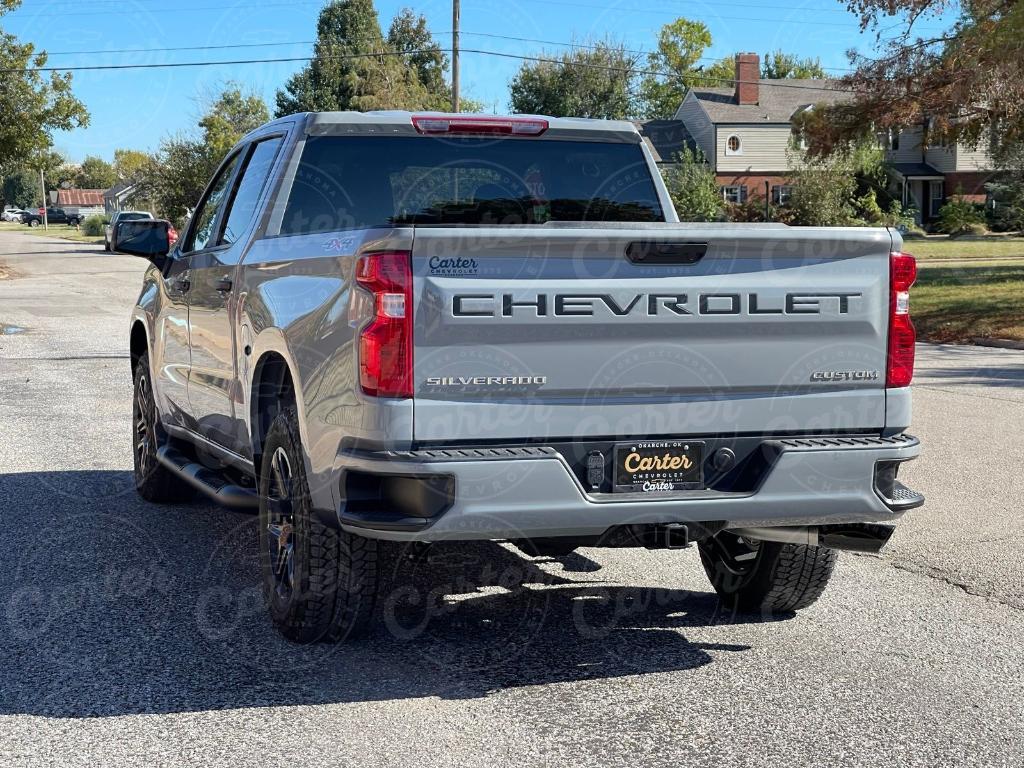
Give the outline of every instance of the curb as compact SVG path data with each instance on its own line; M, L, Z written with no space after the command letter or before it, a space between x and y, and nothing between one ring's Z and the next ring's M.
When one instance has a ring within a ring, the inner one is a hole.
M1024 341L1020 341L1003 339L979 338L972 338L971 343L977 346L1008 349L1019 350L1024 350Z

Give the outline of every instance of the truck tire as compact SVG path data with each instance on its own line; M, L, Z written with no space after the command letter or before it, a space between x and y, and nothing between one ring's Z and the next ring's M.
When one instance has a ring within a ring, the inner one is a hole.
M133 436L134 479L137 492L146 501L156 503L169 503L183 500L188 494L181 481L157 460L156 453L165 437L157 417L150 372L148 354L143 354L136 364L134 383L133 411L132 416Z
M810 606L821 596L831 577L839 553L831 549L773 542L749 542L727 532L723 532L699 544L700 558L712 585L727 608L738 611L763 614L788 613Z
M41 221L38 219L32 219L28 222L28 226L32 228L41 226Z
M356 638L366 630L374 614L380 576L377 541L326 526L318 518L311 504L295 407L291 405L282 409L274 419L268 432L261 460L259 534L263 581L273 622L285 638L298 643L325 641L336 642Z

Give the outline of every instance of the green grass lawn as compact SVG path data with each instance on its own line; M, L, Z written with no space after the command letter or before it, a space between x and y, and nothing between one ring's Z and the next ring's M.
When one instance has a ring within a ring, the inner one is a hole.
M53 237L83 243L102 244L104 240L103 236L89 236L65 224L58 224L50 225L48 231L41 226L33 228L19 223L7 222L0 222L0 231L16 231L31 235Z
M919 240L908 240L904 242L904 250L920 259L987 258L1024 258L1024 237L992 237L984 240L971 240L940 238L931 238Z
M920 339L943 342L962 342L977 338L998 338L1024 341L1024 258L995 262L960 263L948 266L926 261L919 264L918 279L911 291L911 313Z

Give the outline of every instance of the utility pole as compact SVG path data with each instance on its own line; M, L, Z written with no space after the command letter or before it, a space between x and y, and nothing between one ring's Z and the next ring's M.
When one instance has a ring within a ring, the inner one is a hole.
M48 231L47 202L43 167L40 167L40 179L42 199L42 219L44 227L44 230Z
M459 56L460 40L459 36L460 22L460 0L453 0L452 27L453 31L452 70L452 112L457 114L460 110L460 67Z

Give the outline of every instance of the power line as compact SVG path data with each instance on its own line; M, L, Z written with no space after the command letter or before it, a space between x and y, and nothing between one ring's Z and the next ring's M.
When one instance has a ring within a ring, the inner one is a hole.
M317 41L293 41L291 42L270 42L238 44L149 48L104 49L69 51L44 51L48 56L69 55L93 55L127 53L148 53L167 52L232 49L263 47L277 47L295 45L312 45Z
M537 3L545 5L554 5L634 13L643 13L656 15L677 17L681 16L681 12L631 7L600 5L588 3L570 2L563 0L519 0L520 2ZM791 20L778 18L768 19L753 18L745 16L739 17L714 14L713 20L748 21L763 23L795 23L799 25L835 26L850 27L850 23L801 20L797 22ZM750 6L761 8L765 10L784 9L817 12L818 9L810 9L797 7L775 6L768 7L762 6ZM942 29L933 27L914 27L925 31ZM850 19L852 23L860 25L855 19ZM730 7L737 4L730 3ZM692 19L698 21L702 19Z
M65 72L179 68L234 65L309 62L317 56L275 58L186 62L164 62L74 66L66 67L8 68L0 69L0 73L9 74L28 72ZM323 59L340 60L388 56L403 56L440 51L450 53L451 49L438 48L404 51L385 51L351 54L328 55L317 57ZM614 67L586 62L574 62L572 66L615 72L666 77L673 77L676 73L630 67ZM547 57L523 55L480 49L462 48L462 52L526 61L564 65L561 60ZM713 77L701 75L702 79L731 84L739 82L744 84L757 83L762 87L772 87L820 91L819 87L790 83L751 81L738 81L734 79ZM830 89L841 93L840 89Z
M315 45L318 41L313 40L230 44L220 45L143 48L103 49L68 51L44 51L49 56L72 55L94 55L132 53L158 53L188 51L220 50L307 45ZM596 44L571 41L555 41L544 39L461 30L462 35L529 43L593 50L602 46ZM611 46L628 53L647 55L649 50L620 47L612 41ZM701 56L697 60L715 63L729 59L732 56L718 57ZM822 67L822 69L844 73L851 70L835 67ZM353 42L379 41L381 38L352 39ZM452 32L437 32L433 36L450 36ZM66 66L54 69L67 70Z
M288 57L265 59L255 59L184 62L163 62L51 67L37 67L21 69L11 68L0 69L0 73L45 72L70 72L116 70L200 67L224 65L265 64L280 63L308 62L316 58L338 60L385 56L404 56L448 49L421 49L405 51L385 51L339 55Z
M684 12L661 9L657 10L643 8L573 2L562 0L520 0L526 2L624 12L653 14L665 17L680 17ZM768 19L734 16L727 16L715 14L712 19L727 21L749 21L761 23L796 23L802 25L850 27L851 23L858 24L853 18L848 22L834 22L801 20L797 22L776 18ZM187 8L164 8L144 9L136 14L142 16L155 13L172 13L181 14L197 12L240 10L242 5L219 5ZM809 9L805 7L730 3L730 7L747 7L765 10L793 10L807 12L833 11L848 12L841 9ZM107 15L129 16L132 12L121 10L81 12L77 11L59 13L59 17ZM289 3L273 3L260 5L258 9L288 7L322 5L322 0L296 0ZM917 27L923 31L938 28Z
M48 11L41 14L18 14L19 9L13 12L20 17L32 18L33 16L44 15L51 18L60 18L78 16L102 16L115 15L123 17L134 15L142 16L159 13L172 13L181 15L187 13L211 11L227 11L231 10L251 12L253 10L242 3L234 5L225 5L184 8L144 8L134 12L122 8L118 10L79 11L61 12L55 14ZM314 6L323 6L322 0L295 0L294 2L284 3L266 3L259 5L259 9L281 7L290 8L297 5ZM81 7L79 3L76 7Z
M817 86L801 85L797 83L765 82L761 79L748 81L743 81L731 78L712 77L700 74L701 79L728 84L755 84L761 87L771 87L815 91L828 90L839 93L849 93L854 92L847 89L832 88L827 90ZM627 67L612 67L584 62L573 62L571 66L575 66L600 70L663 77L674 77L678 74L660 71ZM560 65L565 64L561 60L542 57L522 55L477 49L463 48L463 52L480 54L527 61Z

